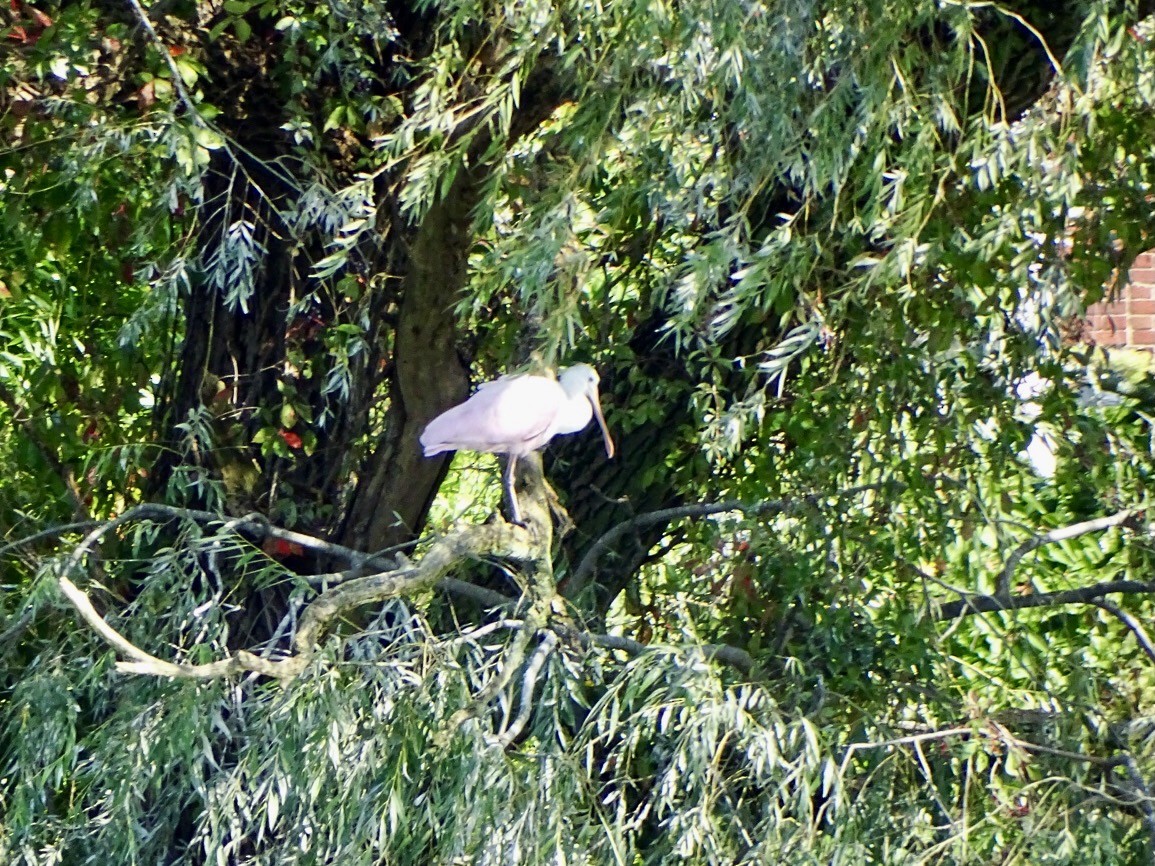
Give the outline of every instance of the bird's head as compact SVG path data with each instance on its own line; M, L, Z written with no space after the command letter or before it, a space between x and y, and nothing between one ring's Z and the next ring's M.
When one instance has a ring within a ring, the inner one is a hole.
M615 450L614 444L607 427L600 405L598 386L600 379L595 369L589 365L582 363L560 370L559 383L569 397L581 395L589 400L595 417L601 429L606 450L607 456L613 458Z

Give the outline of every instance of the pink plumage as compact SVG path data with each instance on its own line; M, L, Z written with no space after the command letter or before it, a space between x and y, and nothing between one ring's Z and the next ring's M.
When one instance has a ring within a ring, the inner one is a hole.
M553 435L552 428L564 395L558 381L536 376L518 376L505 378L483 384L469 400L450 409L433 419L421 435L421 442L426 456L454 450L467 450L523 456L544 445Z
M467 401L444 412L429 423L420 438L426 457L453 450L467 450L523 456L542 447L555 435L576 432L584 428L594 416L601 426L608 454L613 455L613 445L600 410L597 389L598 377L592 367L581 364L562 370L560 379L530 375L510 376L482 384Z
M598 393L598 375L591 366L580 364L561 371L559 378L525 375L504 377L481 385L467 401L444 412L432 420L421 434L420 441L426 457L449 451L468 450L510 455L504 475L504 484L513 522L522 523L513 482L515 465L518 459L542 447L555 435L578 432L595 416L601 428L607 454L613 456L614 446L601 412Z

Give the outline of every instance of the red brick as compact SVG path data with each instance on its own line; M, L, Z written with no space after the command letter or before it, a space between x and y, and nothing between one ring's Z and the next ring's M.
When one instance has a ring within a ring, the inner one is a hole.
M1155 329L1155 322L1150 315L1138 315L1132 314L1128 319L1128 325L1136 331L1143 331Z
M1148 315L1155 314L1155 300L1149 299L1139 299L1133 300L1130 307L1130 311L1133 315L1138 314Z
M1133 334L1130 344L1136 347L1142 347L1155 346L1155 330L1149 329L1136 329Z
M1128 277L1130 283L1148 285L1155 284L1155 268L1147 267L1138 268L1133 267L1129 273Z

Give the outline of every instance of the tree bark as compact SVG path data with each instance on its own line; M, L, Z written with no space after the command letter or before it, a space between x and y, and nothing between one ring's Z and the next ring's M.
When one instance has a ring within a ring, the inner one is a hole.
M385 431L371 452L356 489L340 539L345 546L374 551L410 540L422 525L429 507L446 472L451 454L425 459L419 443L420 432L433 416L464 399L469 389L468 367L458 354L454 307L465 285L468 250L472 242L471 211L477 200L477 181L473 172L461 169L447 195L434 204L421 223L412 242L395 337L395 353Z

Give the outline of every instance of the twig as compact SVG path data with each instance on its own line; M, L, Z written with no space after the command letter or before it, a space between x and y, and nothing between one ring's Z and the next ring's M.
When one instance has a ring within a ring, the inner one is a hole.
M892 748L898 746L910 746L933 740L944 739L955 736L965 735L969 736L975 733L975 729L970 726L925 732L877 742L865 742L853 743L848 746L839 767L839 778L843 776L851 759L856 752L869 749L879 749Z
M64 464L57 453L43 440L30 419L22 415L20 405L14 394L0 383L0 401L7 405L13 414L13 421L20 426L34 447L63 484L73 508L73 513L79 523L90 514L84 503L82 494L72 472Z
M941 605L933 617L937 622L970 615L999 611L1006 611L1080 603L1091 603L1105 595L1113 593L1155 593L1155 584L1131 580L1116 580L1078 588L1016 597L1001 598L995 595L973 595Z
M173 86L182 102L193 117L202 125L208 126L184 85L180 70L168 49L167 45L161 40L146 12L139 0L129 0L139 22L145 30L169 68L172 79Z
M626 652L632 655L640 655L652 652L701 652L705 658L725 663L748 675L752 674L756 667L756 662L750 654L736 647L725 645L684 646L650 645L628 638L611 635L576 632L578 639L585 646L595 646L606 649Z
M445 641L439 645L450 647L465 643L474 643L481 638L500 630L510 630L522 628L525 624L523 620L513 619L502 619L483 625Z
M101 525L104 521L87 519L70 523L53 526L0 546L0 557L4 556L11 550L30 545L42 539L54 537L76 531L88 531Z
M1013 551L1006 562L997 584L995 596L1005 599L1009 598L1012 579L1017 566L1027 554L1047 544L1066 540L1113 527L1126 524L1138 515L1138 510L1128 509L1106 517L1098 518L1055 529L1029 539Z
M1111 614L1133 633L1140 647L1151 660L1155 662L1155 646L1138 620L1112 602L1102 599L1094 599L1090 602Z

